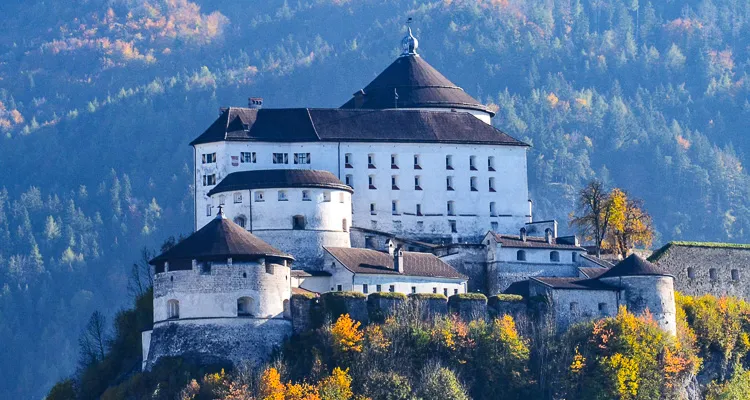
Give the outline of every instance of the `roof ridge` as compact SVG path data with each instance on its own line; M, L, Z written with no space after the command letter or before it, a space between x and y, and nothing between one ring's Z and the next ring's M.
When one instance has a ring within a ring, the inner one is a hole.
M317 137L319 141L321 138L318 132L313 119L310 112L310 108L305 108L305 110L307 114L309 120L314 133L316 137Z

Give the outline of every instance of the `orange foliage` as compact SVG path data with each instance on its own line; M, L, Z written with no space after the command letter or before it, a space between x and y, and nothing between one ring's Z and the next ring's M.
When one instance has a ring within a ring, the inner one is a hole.
M681 135L676 135L676 140L678 144L682 149L687 150L690 148L691 144L689 140L685 138Z
M285 386L281 382L279 372L274 368L268 368L262 373L259 388L260 400L284 400Z
M364 333L359 329L361 324L360 322L352 320L348 313L340 316L336 322L332 326L331 331L336 349L342 352L361 352Z

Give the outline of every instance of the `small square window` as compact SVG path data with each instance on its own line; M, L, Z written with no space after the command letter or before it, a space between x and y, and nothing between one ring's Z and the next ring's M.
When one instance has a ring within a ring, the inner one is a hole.
M380 284L377 284L376 286L376 290L377 292L381 292L382 290L382 288Z
M470 168L470 170L475 171L477 170L476 165L476 156L470 156L469 162Z
M350 153L346 153L344 158L345 168L353 168L352 159L352 154Z
M370 203L370 214L372 215L376 215L376 207L375 203Z
M258 202L263 202L264 200L264 192L262 191L256 191L255 194L255 201Z
M412 286L411 289L411 293L413 294L417 293L417 291L416 286Z
M454 289L454 295L456 295L460 292L459 291L458 289Z
M489 156L488 159L488 171L495 171L495 160L493 156Z
M288 200L286 191L282 190L281 190L279 191L278 192L278 201L286 201Z
M494 177L490 177L489 180L489 191L492 192L496 192L495 183L495 179Z
M389 292L395 292L395 285L390 285L389 288Z
M368 177L368 181L369 189L371 190L375 190L376 188L375 183L374 185L375 180L374 175L369 175Z
M399 190L398 183L398 176L394 175L391 178L392 186L392 190Z
M420 160L420 156L415 154L414 157L414 169L418 169L416 170L422 169L421 167Z
M398 206L398 201L394 200L393 202L392 200L392 215L399 215Z
M433 294L437 294L437 287L433 287L433 291L432 289Z
M471 177L470 180L470 190L473 191L478 191L477 184L477 177Z
M415 190L422 190L421 185L421 177L419 176L415 176L414 181L415 186Z
M374 169L376 168L375 163L375 158L374 154L368 154L368 168L370 169Z
M455 220L449 220L449 228L450 226L451 233L457 233L457 225Z
M444 288L443 291L444 296L448 297L448 289L446 288Z
M294 164L310 164L311 160L310 153L295 153L294 156Z
M208 204L206 208L206 216L212 216L212 210L213 206L210 204Z
M216 175L214 174L210 174L208 175L203 175L203 186L209 186L216 185Z
M339 291L339 292L343 290L342 285L337 285L337 291Z
M391 157L391 169L399 169L398 164L398 158L396 154L392 154Z
M242 193L234 193L233 198L234 196L234 203L241 203L243 202L243 198Z
M449 170L453 170L453 164L452 159L453 161L452 155L446 155L446 169Z
M309 190L303 190L302 193L302 200L305 201L311 201L311 195Z
M453 183L453 177L451 176L447 176L446 179L446 188L448 191L452 191L454 190Z
M363 284L363 293L366 294L367 294L369 290L368 288L368 284Z
M254 152L241 152L240 158L240 162L243 163L256 163L257 159L256 158L256 153Z
M422 216L422 208L421 204L416 204L416 215L418 216Z
M341 203L345 203L345 193L341 192L340 194L339 192L339 202Z
M216 163L216 153L209 153L207 154L203 154L202 157L202 163L205 164Z
M351 187L353 187L353 176L349 174L345 176L345 184Z
M331 200L331 192L327 191L323 193L323 201L326 202L330 202Z
M219 198L219 205L225 205L226 197L225 195L220 195Z
M447 204L447 215L451 216L455 215L455 205L454 201L448 201Z

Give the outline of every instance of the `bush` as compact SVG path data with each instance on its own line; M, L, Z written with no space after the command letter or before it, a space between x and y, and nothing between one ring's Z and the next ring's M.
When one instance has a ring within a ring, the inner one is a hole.
M405 300L408 298L405 294L397 292L377 292L369 295L368 298L378 299L379 298L388 299Z
M296 294L292 294L291 298L293 299L297 299L312 300L318 298L317 294L311 293L294 293Z
M466 301L482 301L487 302L487 298L484 294L478 293L464 293L462 294L457 294L449 297L449 301L453 302Z
M440 400L470 400L466 390L456 376L454 372L447 368L435 364L426 366L422 371L418 393L423 399Z
M519 295L505 294L497 294L499 295L491 296L488 300L488 302L491 306L500 302L516 303L520 302L524 302L524 297Z
M335 291L333 292L329 292L323 293L320 297L324 300L344 298L359 299L365 299L367 296L361 293L352 291Z
M408 295L409 300L410 299L417 300L443 300L447 301L448 299L445 295L436 293L413 293Z

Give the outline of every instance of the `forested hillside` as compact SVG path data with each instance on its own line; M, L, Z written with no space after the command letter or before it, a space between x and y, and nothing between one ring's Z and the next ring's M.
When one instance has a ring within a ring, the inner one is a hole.
M128 275L143 246L156 247L168 236L187 232L192 228L189 141L203 131L223 105L245 105L247 96L263 96L267 107L338 107L397 57L405 19L412 16L423 58L476 98L498 109L494 125L529 144L529 177L536 218L568 219L577 189L594 176L644 199L659 235L657 242L675 239L747 242L750 238L750 187L744 165L748 162L750 108L749 3L732 0L657 2L610 0L371 2L339 0L228 2L197 0L75 0L69 1L7 0L0 2L0 172L0 371L0 391L16 398L40 398L57 379L75 370L79 332L93 310L109 315L128 302Z

